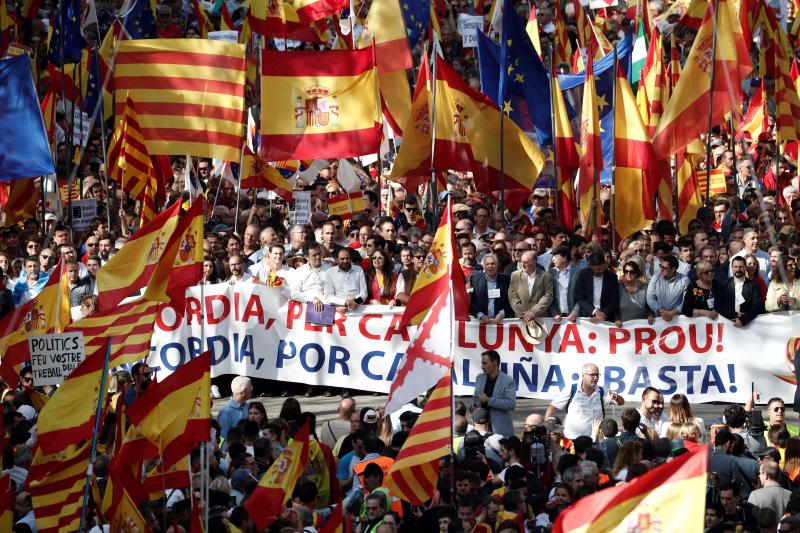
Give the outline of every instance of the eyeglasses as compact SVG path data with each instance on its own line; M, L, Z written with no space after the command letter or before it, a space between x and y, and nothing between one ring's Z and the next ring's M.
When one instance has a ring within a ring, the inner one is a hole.
M22 382L27 383L32 383L33 380L32 377L22 377L21 380Z
M425 256L423 255L414 255L413 258L415 259L424 260Z
M373 257L372 260L377 262L378 261L384 261L384 258L381 256L375 256L377 257Z
M635 275L636 273L636 271L632 269L624 269L623 272L626 275Z
M592 377L598 377L601 375L598 373L585 373L583 374Z
M411 212L415 212L419 209L415 206L405 206L405 210Z
M785 412L785 406L779 406L781 407L776 407L772 408L772 411L775 412Z
M32 243L28 245L27 248L36 248L40 247L40 245L35 243Z
M100 245L97 243L88 243L87 241L86 246L89 247L96 247Z
M336 230L340 230L343 226L340 224L334 224L333 226Z

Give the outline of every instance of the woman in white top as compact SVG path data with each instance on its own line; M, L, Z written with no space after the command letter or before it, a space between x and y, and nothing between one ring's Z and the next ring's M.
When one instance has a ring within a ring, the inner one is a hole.
M662 424L661 433L660 437L674 438L678 438L683 424L690 423L694 423L698 428L700 437L699 443L705 443L707 435L703 419L692 416L690 404L687 397L682 394L676 394L671 397L669 408L669 418L666 423Z

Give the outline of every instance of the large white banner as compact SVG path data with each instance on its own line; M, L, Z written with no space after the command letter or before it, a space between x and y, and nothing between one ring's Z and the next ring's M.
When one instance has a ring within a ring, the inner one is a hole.
M749 396L751 381L766 397L777 396L790 400L794 393L793 359L800 346L800 313L777 313L760 316L745 328L736 328L731 321L677 318L671 322L630 321L619 329L610 324L579 320L578 324L545 322L549 336L536 348L525 341L515 320L511 319L497 325L474 321L456 324L455 394L471 394L480 368L480 353L493 348L501 354L503 370L515 379L519 397L550 399L579 379L581 366L589 361L600 366L600 386L630 398L639 398L644 388L653 385L667 396L684 392L692 402L743 401ZM235 374L284 381L387 393L414 328L398 326L403 308L393 309L383 306L362 306L358 312L337 315L333 326L316 326L305 322L305 304L289 301L282 290L254 284L218 285L190 288L182 314L168 306L160 309L148 364L158 370L159 379L206 349L212 350L212 375Z

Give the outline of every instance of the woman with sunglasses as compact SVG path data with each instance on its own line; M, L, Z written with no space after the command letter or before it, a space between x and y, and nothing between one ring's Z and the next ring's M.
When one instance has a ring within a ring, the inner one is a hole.
M373 304L394 305L394 299L397 277L394 271L394 265L392 260L388 253L381 249L375 249L371 255L371 263L367 269L366 274L367 284L369 291L368 303Z
M797 273L796 260L792 257L782 256L779 261L777 271L773 271L772 280L769 284L765 306L767 312L773 312L785 310L795 310L800 309L800 282L796 281Z
M617 327L622 327L623 323L630 320L643 319L647 319L649 324L653 324L654 320L654 316L647 304L647 283L640 279L641 270L639 265L634 261L627 261L622 268L623 276L620 282L620 303L615 322Z
M701 260L697 264L695 268L698 277L697 281L690 283L684 295L682 310L682 314L689 317L705 317L715 320L718 318L718 313L715 309L715 294L719 292L719 288L717 282L714 278L714 270L713 266L710 262Z

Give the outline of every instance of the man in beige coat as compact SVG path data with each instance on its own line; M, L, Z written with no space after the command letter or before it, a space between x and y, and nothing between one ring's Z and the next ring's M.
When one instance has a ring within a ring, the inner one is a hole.
M553 300L553 286L550 274L537 269L537 254L533 251L526 251L521 258L522 268L512 273L508 293L509 302L516 316L520 318L526 324L532 322L534 318L546 316L550 305Z

